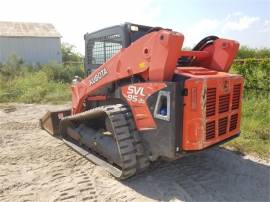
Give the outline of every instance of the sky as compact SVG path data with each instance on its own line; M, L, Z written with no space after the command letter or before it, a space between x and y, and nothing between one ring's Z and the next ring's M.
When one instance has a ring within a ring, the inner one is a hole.
M76 46L76 50L83 54L84 52L84 33L91 32L107 27L128 22L152 26L158 26L166 28L170 28L185 35L184 47L192 47L200 41L203 37L210 35L215 35L224 38L233 39L239 41L241 45L245 45L254 48L270 47L270 0L75 0L0 0L0 21L39 22L52 23L62 35L61 42L67 42Z

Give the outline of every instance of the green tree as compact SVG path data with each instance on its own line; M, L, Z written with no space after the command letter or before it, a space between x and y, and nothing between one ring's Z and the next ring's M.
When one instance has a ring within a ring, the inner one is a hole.
M61 45L62 59L63 63L74 62L82 62L83 60L83 56L79 53L78 53L74 50L75 48L75 46L68 43L62 43Z

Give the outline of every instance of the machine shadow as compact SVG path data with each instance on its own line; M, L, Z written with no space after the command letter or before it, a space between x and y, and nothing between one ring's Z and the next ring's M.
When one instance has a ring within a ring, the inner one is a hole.
M176 161L170 162L158 162L153 164L148 171L122 182L124 184L135 190L137 192L152 199L160 201L167 201L177 199L183 201L270 201L270 167L268 166L245 159L241 156L225 149L217 147L207 151L190 155Z

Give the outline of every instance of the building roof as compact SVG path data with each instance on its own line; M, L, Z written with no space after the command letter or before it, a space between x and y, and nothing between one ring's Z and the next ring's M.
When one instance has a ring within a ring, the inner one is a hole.
M48 23L40 23L12 22L6 22L0 21L0 36L13 37L61 37L60 33L58 32L52 24Z

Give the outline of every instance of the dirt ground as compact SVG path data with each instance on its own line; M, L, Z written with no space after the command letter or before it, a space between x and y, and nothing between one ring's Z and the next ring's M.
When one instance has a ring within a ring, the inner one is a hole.
M270 163L258 159L239 155L221 148L217 148L188 156L173 162L158 162L153 164L148 171L123 182L115 180L102 168L93 164L80 156L60 141L40 129L38 125L38 119L49 109L59 108L59 106L45 105L32 105L15 104L11 105L0 105L0 201L270 201Z

